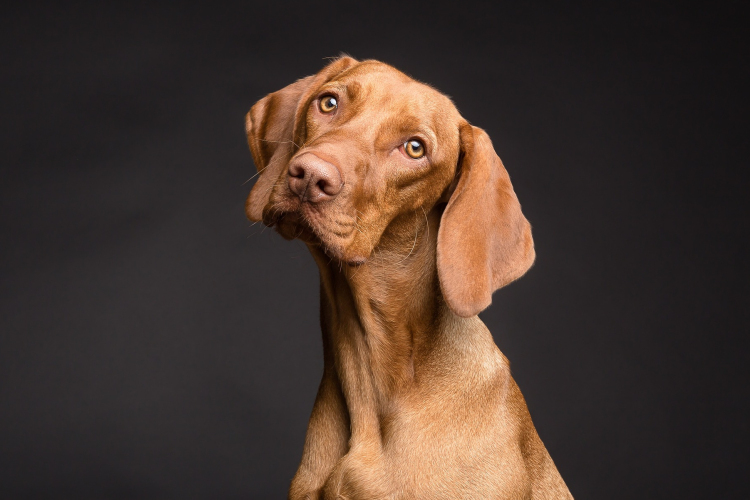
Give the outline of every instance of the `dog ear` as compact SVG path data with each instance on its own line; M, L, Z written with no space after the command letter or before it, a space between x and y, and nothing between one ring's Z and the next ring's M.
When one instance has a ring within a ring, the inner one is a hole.
M264 208L268 202L273 187L286 167L290 158L299 147L299 127L297 122L302 118L316 90L322 85L346 69L358 63L355 59L348 57L341 57L332 62L315 75L304 78L280 90L268 95L256 103L246 115L246 130L248 142L259 176L249 195L245 206L247 217L253 221L261 221Z
M535 255L530 225L524 216L508 175L487 134L481 129L464 122L460 127L461 157L459 161L458 182L443 213L438 234L437 261L440 285L445 301L454 313L463 317L474 316L490 305L492 293L523 275L532 266Z

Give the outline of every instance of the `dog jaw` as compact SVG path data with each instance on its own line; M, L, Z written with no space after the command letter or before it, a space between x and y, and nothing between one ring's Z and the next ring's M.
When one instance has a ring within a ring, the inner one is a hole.
M316 205L303 201L289 192L288 188L284 188L277 196L272 196L272 200L263 211L263 222L266 226L275 228L280 235L288 240L297 239L320 248L329 257L351 266L359 266L367 261L372 251L370 244L362 245L358 237L363 238L364 234L357 224L356 211L353 207L349 210L342 209L337 203L332 202Z

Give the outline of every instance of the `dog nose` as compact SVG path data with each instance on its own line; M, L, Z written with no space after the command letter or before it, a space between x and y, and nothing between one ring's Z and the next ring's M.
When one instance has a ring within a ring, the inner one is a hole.
M288 168L288 181L290 189L303 201L308 201L316 203L333 199L341 190L343 183L339 169L334 165L311 153L307 153L293 159Z

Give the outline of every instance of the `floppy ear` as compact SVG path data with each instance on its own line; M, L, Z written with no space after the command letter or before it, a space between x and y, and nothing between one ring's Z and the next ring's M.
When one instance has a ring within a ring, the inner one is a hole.
M259 177L252 189L245 206L247 216L251 221L261 221L263 209L268 202L273 187L287 167L289 160L300 144L300 125L297 120L304 119L304 114L315 92L320 86L357 62L351 57L341 57L328 65L315 75L304 78L280 90L268 95L256 103L246 116L246 129L248 142Z
M487 134L481 129L464 122L460 129L462 157L459 166L459 180L442 216L438 235L437 252L437 263L440 285L446 303L455 314L464 317L474 316L490 305L492 293L523 275L532 265L535 255L530 225L521 212L521 207L512 187L510 179Z

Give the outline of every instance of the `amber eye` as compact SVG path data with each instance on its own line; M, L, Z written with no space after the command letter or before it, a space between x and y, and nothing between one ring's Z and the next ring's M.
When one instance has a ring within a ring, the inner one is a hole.
M423 144L419 140L412 139L404 143L404 149L410 158L417 159L423 157L425 153L425 149Z
M336 97L330 95L326 95L321 98L319 104L319 108L321 112L325 113L329 113L333 111L337 108L338 104Z

